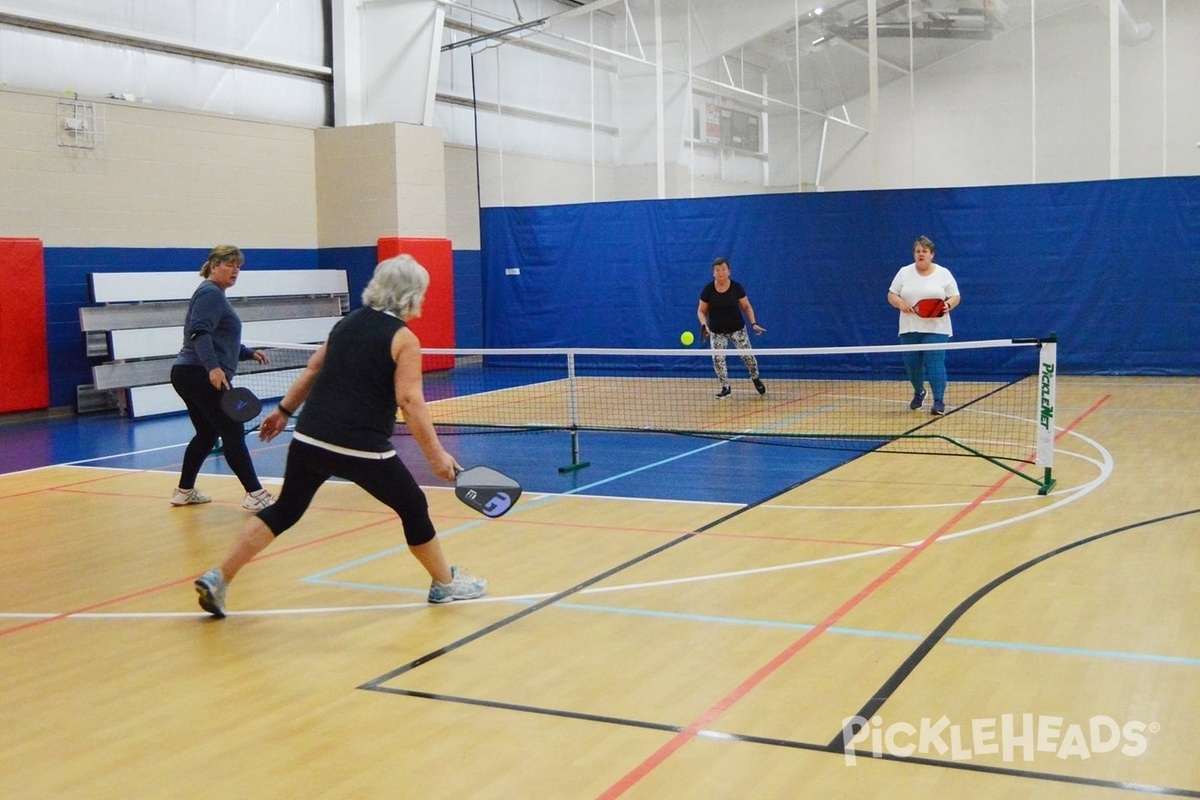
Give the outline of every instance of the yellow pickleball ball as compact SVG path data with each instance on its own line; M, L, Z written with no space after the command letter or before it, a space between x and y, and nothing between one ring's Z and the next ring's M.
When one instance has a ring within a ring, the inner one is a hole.
M685 346L690 346L694 343L695 339L694 334L690 331L685 331L681 334L680 339L681 343Z

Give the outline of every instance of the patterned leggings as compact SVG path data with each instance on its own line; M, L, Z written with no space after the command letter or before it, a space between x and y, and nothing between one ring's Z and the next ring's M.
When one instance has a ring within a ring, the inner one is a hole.
M743 350L751 350L751 345L747 331L744 327L731 334L710 333L713 350L726 350L731 339L736 349ZM722 387L729 386L727 362L726 355L713 355L714 369ZM759 379L758 363L753 355L744 354L740 356L752 379Z

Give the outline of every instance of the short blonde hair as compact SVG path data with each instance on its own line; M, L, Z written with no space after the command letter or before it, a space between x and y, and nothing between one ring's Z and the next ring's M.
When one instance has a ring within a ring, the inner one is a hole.
M401 254L378 264L370 281L362 294L362 301L364 305L373 309L393 314L403 320L408 320L420 312L430 280L428 271L410 255Z
M203 278L208 278L213 268L227 262L235 262L238 267L244 264L244 256L238 247L231 245L218 245L211 250L206 261L202 266L199 273Z

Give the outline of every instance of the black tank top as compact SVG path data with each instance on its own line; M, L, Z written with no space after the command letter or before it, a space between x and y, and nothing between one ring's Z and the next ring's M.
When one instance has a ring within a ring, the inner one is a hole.
M353 311L335 325L329 335L324 363L303 406L296 425L297 432L327 443L367 452L386 452L393 449L390 439L394 432L397 414L394 380L395 364L391 354L391 343L397 331L407 325L404 321L385 313L364 307Z

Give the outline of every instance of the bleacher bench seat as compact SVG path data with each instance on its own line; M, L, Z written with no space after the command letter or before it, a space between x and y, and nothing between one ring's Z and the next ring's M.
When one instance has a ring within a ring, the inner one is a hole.
M194 271L136 273L95 273L89 276L90 297L96 305L79 308L88 357L105 360L93 367L93 392L114 392L116 405L126 416L141 417L181 411L186 408L169 383L170 369L182 343L183 323L189 299L202 278ZM324 341L333 325L349 310L348 278L344 270L269 270L242 273L226 294L243 323L242 341L310 344ZM278 386L290 376L277 374L282 366L297 374L300 366L280 364L263 365L243 361L233 383L261 394L267 382L257 373L274 372L270 385Z

